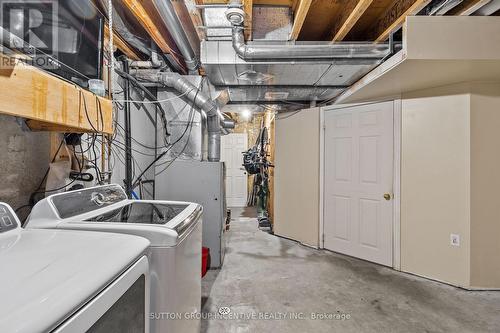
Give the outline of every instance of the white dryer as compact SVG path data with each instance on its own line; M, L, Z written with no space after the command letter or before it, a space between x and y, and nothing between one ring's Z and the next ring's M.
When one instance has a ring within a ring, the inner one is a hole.
M149 332L149 322L148 318L150 295L149 267L147 254L149 243L146 239L134 236L104 233L46 230L22 230L16 215L8 205L0 202L0 332L19 333L48 332L60 333Z
M123 189L118 185L106 185L49 196L36 204L26 224L26 228L48 228L101 231L116 233L123 233L145 237L150 241L151 301L151 333L196 333L200 332L201 289L202 207L196 203L128 199Z

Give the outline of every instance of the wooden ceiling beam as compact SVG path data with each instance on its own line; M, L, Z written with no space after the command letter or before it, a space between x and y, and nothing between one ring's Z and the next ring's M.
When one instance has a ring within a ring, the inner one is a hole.
M351 30L368 8L374 0L349 0L345 6L345 8L340 15L339 19L338 19L332 34L333 36L332 42L337 42L342 41L345 37Z
M139 53L134 50L116 31L117 30L113 29L113 42L117 49L121 51L124 54L130 59L135 60L141 60ZM107 24L106 24L104 32L104 37L106 42L104 47L108 48L109 33L109 29Z
M201 10L193 6L193 7L189 6L188 9L193 25L195 28L197 33L200 40L204 40L206 38L206 34L205 30L197 28L204 25L203 24L203 20ZM194 0L194 4L197 5L202 5L204 4L203 0Z
M298 4L296 12L295 11L294 21L290 35L289 39L292 40L296 40L298 37L301 31L310 8L312 1L313 0L300 0Z
M493 0L465 0L449 11L447 14L451 15L468 16L480 8L491 2Z
M407 16L416 14L428 4L432 0L400 0L393 3L378 20L376 25L374 27L373 39L377 42L382 42L388 39L389 35L400 27L402 26Z
M253 0L253 4L256 5L266 5L281 6L285 6L292 7L293 4L295 0ZM201 4L225 4L230 2L230 0L195 0Z
M292 7L293 5L294 0L253 0L255 6L256 5L268 5L281 6Z
M184 63L179 58L177 54L173 49L173 47L164 37L160 32L161 31L159 27L153 20L141 3L141 0L122 0L122 2L136 18L158 46L163 53L169 53L175 60L179 65L182 69L184 67Z
M245 30L244 31L246 40L251 40L252 38L252 31L253 11L253 0L243 0L243 9L245 13L245 17L244 26Z

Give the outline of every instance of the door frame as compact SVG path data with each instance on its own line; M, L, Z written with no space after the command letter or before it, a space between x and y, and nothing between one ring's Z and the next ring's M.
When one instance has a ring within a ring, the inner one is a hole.
M324 250L324 219L325 209L324 211L325 188L324 184L325 178L325 132L326 128L325 119L325 112L333 112L348 108L365 105L376 104L391 101L393 102L393 195L393 220L392 227L393 233L392 237L393 241L392 248L392 267L397 270L401 270L401 246L400 242L401 234L400 208L401 178L401 97L396 97L374 102L327 106L320 109L320 173L319 186L320 190L319 215L319 240L320 248Z

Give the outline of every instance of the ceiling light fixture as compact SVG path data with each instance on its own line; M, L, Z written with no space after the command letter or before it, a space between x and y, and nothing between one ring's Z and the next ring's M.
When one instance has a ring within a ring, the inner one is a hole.
M242 113L242 118L245 120L250 120L251 116L252 116L252 112L249 110L244 110Z

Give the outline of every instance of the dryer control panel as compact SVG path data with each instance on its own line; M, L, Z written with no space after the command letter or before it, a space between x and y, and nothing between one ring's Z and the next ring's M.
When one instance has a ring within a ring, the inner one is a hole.
M15 229L19 226L19 222L17 217L12 209L9 205L0 202L0 233Z

